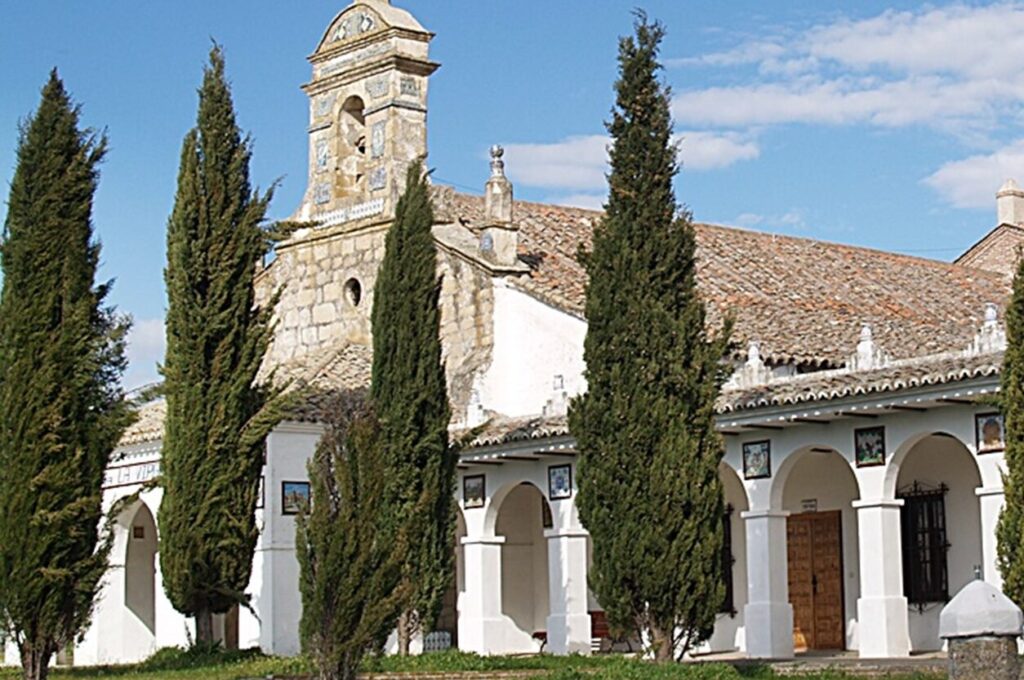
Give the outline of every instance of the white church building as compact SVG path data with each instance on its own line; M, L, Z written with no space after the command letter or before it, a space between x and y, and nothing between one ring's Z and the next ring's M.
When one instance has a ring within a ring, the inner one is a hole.
M1010 182L997 195L998 226L954 263L714 225L697 224L699 283L712 323L733 312L741 354L718 406L717 424L727 446L720 474L724 484L728 596L705 652L734 652L757 658L786 658L805 650L853 650L863 657L896 657L939 648L938 611L961 587L979 576L998 586L995 527L1002 504L1002 419L993 405L1005 343L1001 318L1024 229L1024 193ZM577 513L574 439L566 427L566 400L583 391L584 271L575 259L579 244L588 244L599 212L516 201L497 148L489 170L481 164L481 196L434 187L445 360L456 431L487 424L459 463L457 570L439 629L421 644L492 654L534 652L585 653L619 648L586 581L592 543ZM318 223L293 235L256 277L261 293L282 289L268 365L325 393L367 384L370 364L370 314L377 268L408 163L427 152L427 97L430 75L439 67L427 55L432 35L407 12L383 0L356 0L331 23L311 57L308 190L294 217ZM250 587L253 608L217 617L224 643L282 655L299 654L300 597L294 539L294 499L309 491L306 464L322 432L314 402L277 427L268 439L258 522L261 528ZM158 553L160 489L148 489L119 514L112 562L92 627L74 653L75 664L135 661L188 639L190 622L171 608L162 590ZM164 404L149 403L114 454L103 498L109 508L159 474Z

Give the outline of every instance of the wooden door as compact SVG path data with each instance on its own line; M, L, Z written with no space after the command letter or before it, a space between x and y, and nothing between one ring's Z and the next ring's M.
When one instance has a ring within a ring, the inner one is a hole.
M837 511L792 515L788 521L787 541L789 594L794 620L794 645L797 650L818 649L843 649L845 645L842 576L841 513Z

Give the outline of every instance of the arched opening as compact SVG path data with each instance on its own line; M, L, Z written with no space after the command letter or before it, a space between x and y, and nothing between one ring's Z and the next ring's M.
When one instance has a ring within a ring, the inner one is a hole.
M456 508L456 528L454 544L454 558L452 580L443 597L442 606L435 629L424 638L424 652L437 651L452 648L458 648L458 622L460 601L465 591L464 551L461 540L467 535L466 524L461 508Z
M502 612L510 624L506 643L508 652L536 652L546 631L549 608L548 558L547 541L544 535L545 524L550 524L551 513L546 499L536 487L528 483L522 483L510 491L503 501L497 515L496 533L505 539L502 547L501 566Z
M149 508L143 503L138 508L129 526L125 559L125 606L150 634L155 634L155 559L157 551L157 539L155 522Z
M338 195L344 197L357 195L361 191L364 177L367 142L364 101L359 96L350 96L342 105L339 117L338 148L338 174L336 185Z
M908 599L911 651L938 650L943 646L938 633L939 613L946 602L975 577L975 571L983 565L980 508L975 491L982 483L975 459L965 445L950 435L938 433L923 437L908 450L898 465L896 480L896 496L904 501L901 511L901 536L904 596Z
M723 517L723 541L722 557L726 594L720 608L714 632L709 642L709 651L720 652L739 650L743 644L743 608L747 601L747 571L745 527L741 514L749 509L746 492L736 471L723 462L718 469L722 485L724 502Z
M790 513L787 522L787 548L789 601L793 608L794 647L797 651L846 649L854 646L857 605L860 591L857 516L852 504L860 495L857 481L848 461L835 450L825 447L811 447L792 453L780 469L777 483L781 484L781 508Z

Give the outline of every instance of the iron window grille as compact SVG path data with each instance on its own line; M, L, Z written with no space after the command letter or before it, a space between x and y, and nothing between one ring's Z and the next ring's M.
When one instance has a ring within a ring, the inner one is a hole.
M719 609L719 613L735 616L737 612L735 608L734 597L733 569L735 562L735 558L732 552L732 532L731 521L733 510L732 505L726 505L722 516L723 536L721 551L722 576L724 583L725 596Z
M935 488L916 481L911 485L902 489L896 495L905 501L901 511L901 525L904 591L909 603L923 609L926 604L949 601L947 554L950 546L947 539L945 509L945 498L948 488L944 483Z

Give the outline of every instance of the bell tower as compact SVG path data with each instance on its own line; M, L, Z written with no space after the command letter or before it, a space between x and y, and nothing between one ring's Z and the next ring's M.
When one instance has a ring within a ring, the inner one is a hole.
M411 162L427 154L426 127L428 77L440 66L427 58L432 35L409 12L392 6L389 0L356 0L335 18L309 60L313 68L312 80L302 87L310 99L309 149L310 155L308 186L297 218L316 221L324 228L386 221L393 217L395 206L404 188L406 169Z

